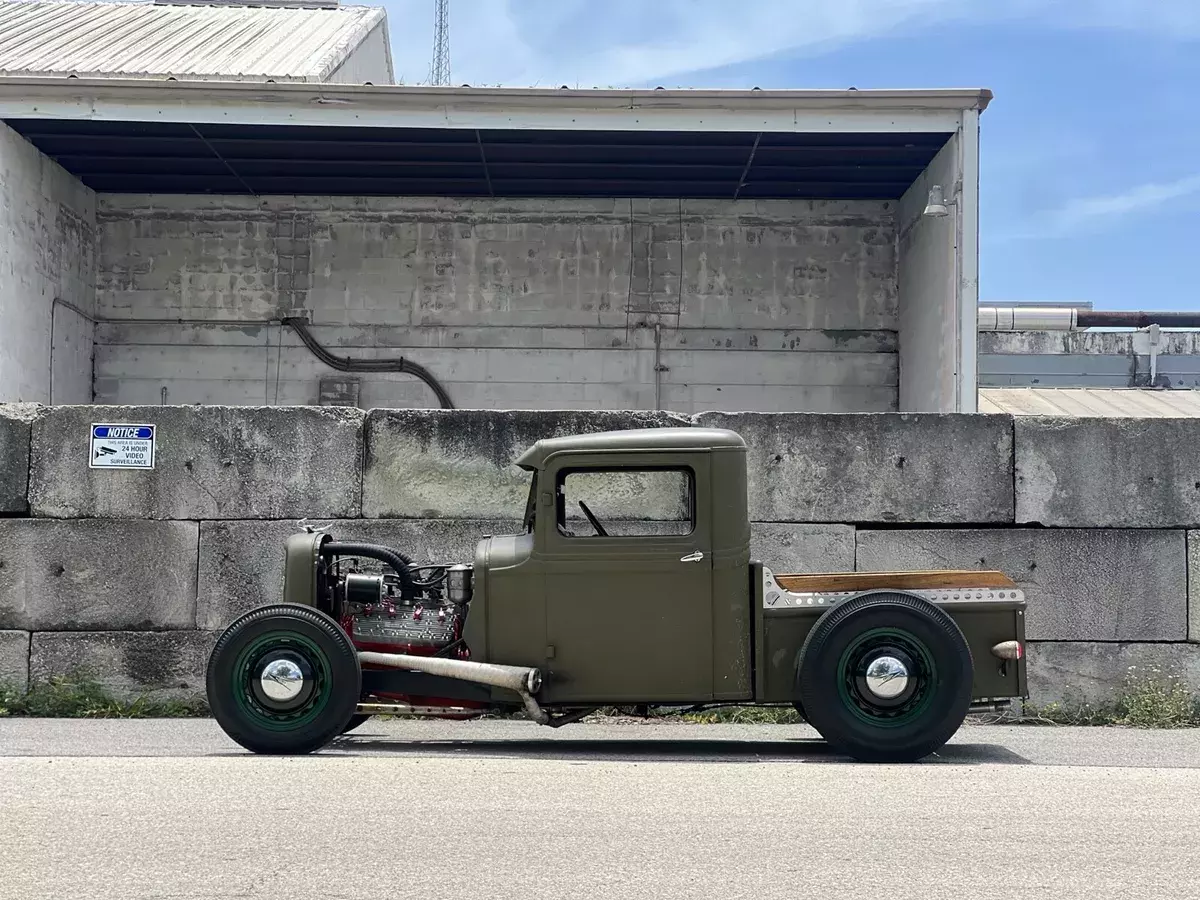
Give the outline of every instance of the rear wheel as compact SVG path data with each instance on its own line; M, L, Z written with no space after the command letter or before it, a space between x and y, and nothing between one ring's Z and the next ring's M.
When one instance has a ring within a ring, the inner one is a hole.
M219 638L209 659L206 682L209 705L218 724L235 742L256 753L283 754L309 753L327 744L343 731L355 711L360 694L361 672L356 650L340 626L326 614L309 606L282 604L255 609L232 623Z
M962 724L970 706L974 664L967 643L956 623L943 609L919 597L894 593L878 593L852 599L828 611L815 625L801 649L794 700L805 710L805 718L834 748L864 762L912 762L943 746Z

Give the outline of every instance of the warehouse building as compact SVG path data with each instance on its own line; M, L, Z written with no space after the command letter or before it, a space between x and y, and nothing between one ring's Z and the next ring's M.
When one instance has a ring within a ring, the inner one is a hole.
M804 411L974 410L975 406L979 117L991 97L987 91L623 91L315 84L304 75L250 78L268 67L244 58L228 78L166 73L135 61L65 77L66 64L0 76L0 151L5 199L0 221L1 314L13 338L0 345L0 399L68 403L353 404L364 407L581 408ZM145 37L117 29L107 53L123 60ZM341 15L349 10L270 10ZM29 57L11 47L0 60Z

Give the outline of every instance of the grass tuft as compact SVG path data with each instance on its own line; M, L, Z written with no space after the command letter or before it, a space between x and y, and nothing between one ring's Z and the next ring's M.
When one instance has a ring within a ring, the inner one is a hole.
M1200 695L1193 692L1182 676L1164 673L1157 665L1141 669L1132 665L1128 671L1121 691L1111 703L1103 704L1076 703L1072 704L1054 703L1039 706L1026 702L1015 722L1038 725L1118 726L1151 729L1200 727Z
M207 704L201 700L155 699L142 695L129 699L115 697L99 683L85 673L74 673L67 675L58 675L32 683L27 691L22 691L11 685L0 684L0 717L115 718L164 718L203 717L209 714Z

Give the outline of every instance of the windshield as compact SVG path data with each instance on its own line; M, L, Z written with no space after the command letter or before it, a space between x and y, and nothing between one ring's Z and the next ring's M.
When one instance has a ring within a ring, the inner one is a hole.
M536 500L538 480L538 473L534 471L531 481L523 523L524 529L526 533L532 533L534 528Z

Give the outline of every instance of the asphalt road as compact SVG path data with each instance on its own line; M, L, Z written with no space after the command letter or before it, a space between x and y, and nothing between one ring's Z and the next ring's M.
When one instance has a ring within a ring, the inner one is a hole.
M838 898L1156 898L1200 898L1200 732L967 726L938 757L909 766L864 766L834 756L803 727L580 724L553 731L525 723L370 723L325 752L305 758L258 758L241 751L209 721L80 721L0 719L0 898L476 898Z

